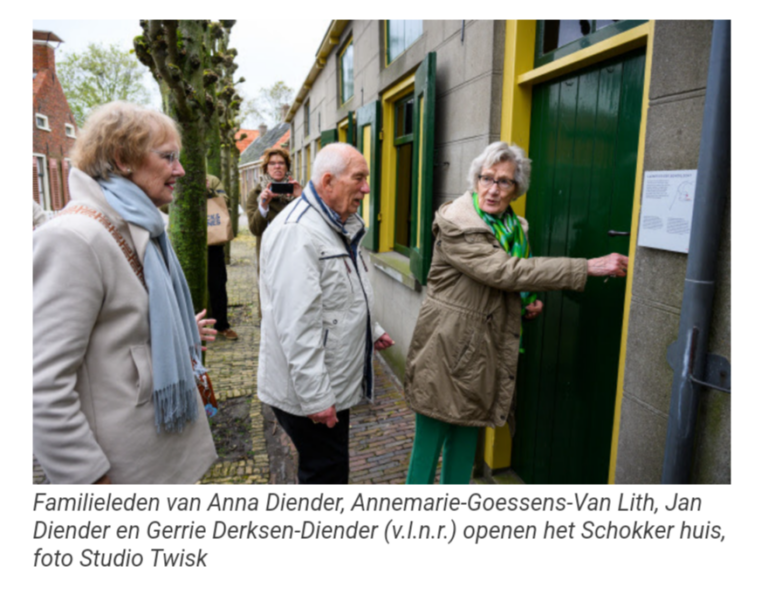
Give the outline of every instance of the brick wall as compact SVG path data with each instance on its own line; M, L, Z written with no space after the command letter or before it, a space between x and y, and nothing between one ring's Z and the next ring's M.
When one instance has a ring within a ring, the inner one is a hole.
M35 201L42 205L39 187L37 165L37 159L33 155L32 162L32 169L33 193L33 197Z
M65 130L65 124L72 124L77 132L77 126L56 73L55 66L55 49L46 44L33 44L33 68L37 73L33 81L33 109L32 114L33 152L45 155L51 197L54 209L63 207L69 199L69 192L65 181L68 177L68 171L64 161L69 155L75 139L67 136ZM47 117L49 130L40 129L36 123L36 114L41 114ZM39 200L36 168L33 163L33 195Z

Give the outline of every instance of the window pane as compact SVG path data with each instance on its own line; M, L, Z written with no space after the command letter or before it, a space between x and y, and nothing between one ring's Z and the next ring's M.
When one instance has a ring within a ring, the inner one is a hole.
M596 23L596 28L594 29L598 30L611 25L618 22L620 20L597 20Z
M542 51L543 55L591 33L591 21L587 20L546 20L544 27L544 38Z
M413 118L414 100L412 96L404 105L404 134L413 134Z
M406 48L413 44L422 34L422 20L408 20L404 22L405 26L405 44Z
M390 61L392 60L405 50L405 22L402 20L390 20L388 23L388 57Z
M40 198L39 202L44 210L51 210L47 199L45 195L45 160L39 156L35 157L37 164L37 171L38 189Z
M392 61L416 41L422 35L423 29L423 25L421 20L388 20L388 61Z
M397 152L395 216L395 243L405 248L411 248L411 212L412 162L413 144L409 143L397 147Z
M353 55L353 46L351 43L345 51L341 58L342 98L342 104L348 100L353 96L354 88Z

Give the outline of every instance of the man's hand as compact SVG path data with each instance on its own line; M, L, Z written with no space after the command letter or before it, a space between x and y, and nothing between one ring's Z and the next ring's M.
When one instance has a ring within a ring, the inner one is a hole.
M537 300L525 307L526 311L524 318L530 320L535 318L541 314L543 310L543 303L541 300Z
M388 334L389 333L384 333L374 344L374 348L376 351L380 351L390 347L395 343Z
M313 414L308 416L314 423L325 424L328 428L332 428L338 423L338 419L336 415L335 405L319 413Z

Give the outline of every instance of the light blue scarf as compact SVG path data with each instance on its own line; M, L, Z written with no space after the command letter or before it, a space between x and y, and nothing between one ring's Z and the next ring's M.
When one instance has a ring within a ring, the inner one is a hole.
M111 173L109 180L98 180L108 202L124 220L147 230L151 237L143 262L145 279L149 296L149 316L154 383L155 422L158 432L162 429L168 432L181 432L188 421L197 419L197 388L194 373L205 372L200 362L201 344L190 293L182 269L166 234L161 214L144 192L130 180Z

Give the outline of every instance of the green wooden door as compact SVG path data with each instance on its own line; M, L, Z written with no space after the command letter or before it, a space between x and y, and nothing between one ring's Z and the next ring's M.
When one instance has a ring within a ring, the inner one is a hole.
M532 183L526 207L533 255L592 258L613 252L628 253L629 237L609 237L608 230L630 232L643 89L645 50L606 62L535 87L533 97L530 155L533 161ZM622 279L589 278L584 293L567 291L539 294L545 305L542 317L524 325L523 347L526 352L520 357L516 420L518 428L513 442L512 467L527 483L606 483L608 474L626 281Z

